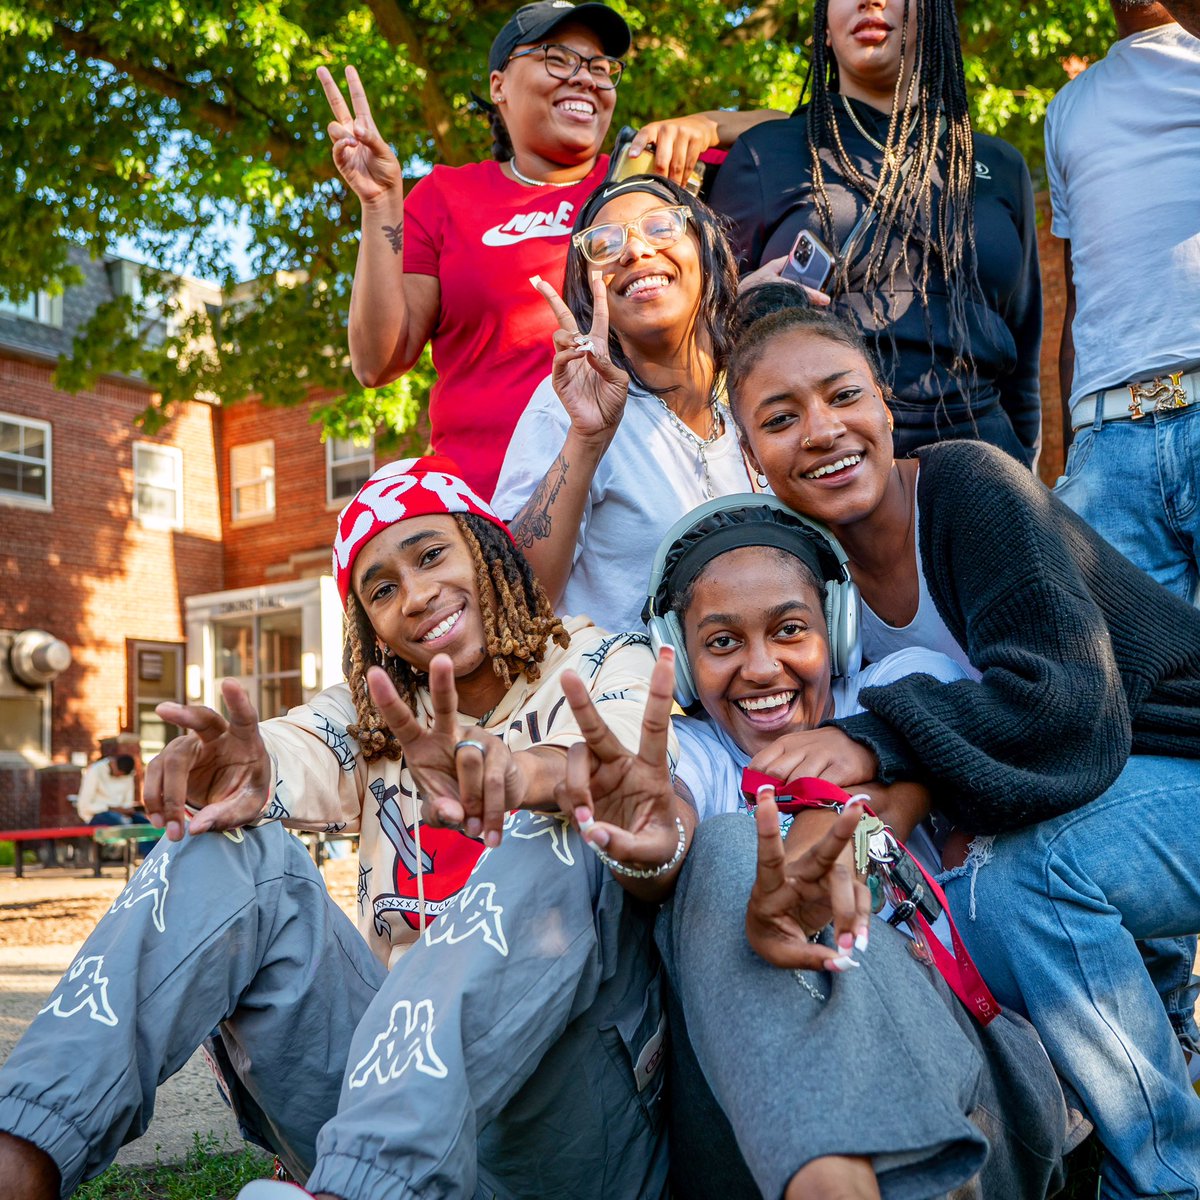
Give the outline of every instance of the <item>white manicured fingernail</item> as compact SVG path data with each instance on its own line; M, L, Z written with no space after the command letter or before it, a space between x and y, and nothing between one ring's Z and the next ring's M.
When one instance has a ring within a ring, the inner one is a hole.
M861 964L847 955L840 956L828 961L828 968L833 971L838 972L844 972L850 970L859 968Z
M586 836L595 826L595 820L590 815L582 818L577 817L580 833Z
M855 938L854 947L860 953L865 951L868 947L869 941L869 934L864 930Z
M529 277L529 282L536 290L541 285L542 281L541 277L535 274Z

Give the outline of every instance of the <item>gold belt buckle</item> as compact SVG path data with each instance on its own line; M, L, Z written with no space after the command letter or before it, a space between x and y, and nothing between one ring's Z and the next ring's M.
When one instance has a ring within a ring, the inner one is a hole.
M1160 377L1155 377L1151 384L1145 385L1138 383L1128 385L1132 400L1128 408L1134 421L1144 418L1143 403L1154 402L1154 412L1165 412L1185 407L1188 403L1186 392L1181 386L1182 372L1170 373L1166 381Z

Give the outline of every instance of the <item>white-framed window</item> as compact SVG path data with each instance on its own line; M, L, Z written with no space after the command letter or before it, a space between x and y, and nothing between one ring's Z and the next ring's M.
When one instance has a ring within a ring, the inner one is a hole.
M0 412L0 500L34 507L49 508L52 501L52 429L47 422Z
M179 448L146 442L135 442L133 448L134 488L133 505L134 518L147 527L163 529L177 529L183 526L183 484L182 453Z
M63 312L62 295L52 295L44 291L39 291L18 302L0 296L0 315L12 316L60 328L63 322Z
M273 440L268 440L232 447L230 453L231 500L232 519L236 521L272 515L275 511L275 476Z
M340 508L354 496L374 471L374 451L373 438L365 445L360 445L349 439L330 438L325 441L326 460L327 506Z

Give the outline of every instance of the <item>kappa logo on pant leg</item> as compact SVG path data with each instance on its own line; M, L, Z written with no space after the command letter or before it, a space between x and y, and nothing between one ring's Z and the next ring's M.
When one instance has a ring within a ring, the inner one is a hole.
M388 1028L376 1038L370 1050L352 1071L349 1083L350 1088L360 1088L373 1080L382 1084L399 1077L412 1065L419 1071L434 1078L444 1078L449 1072L433 1048L432 1037L434 1026L432 1001L426 999L415 1003L405 1000L398 1001L391 1010Z
M108 978L102 974L104 958L101 954L80 959L71 966L59 985L61 990L38 1013L48 1013L61 1018L68 1018L85 1009L91 1019L109 1026L116 1026L119 1022L109 1003L107 995Z
M170 885L167 876L169 853L164 850L160 855L147 859L135 874L108 912L114 913L120 909L130 909L139 902L149 899L153 905L152 919L157 930L161 933L165 932L165 898Z
M566 866L574 866L575 860L568 839L570 828L569 821L555 814L537 813L521 814L528 819L514 823L510 836L520 839L531 840L544 836L549 838L555 856Z
M439 942L454 944L465 940L477 931L481 931L483 940L507 958L508 946L501 922L503 907L495 903L495 884L488 882L466 886L458 895L456 907L448 908L434 925L428 927L425 934L426 943L431 946Z

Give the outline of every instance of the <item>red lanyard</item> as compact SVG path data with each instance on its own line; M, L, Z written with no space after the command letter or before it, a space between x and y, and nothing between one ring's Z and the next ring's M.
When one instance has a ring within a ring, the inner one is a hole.
M940 973L958 998L981 1025L986 1025L1002 1011L981 976L958 932L943 890L899 839L895 839L900 849L915 865L932 893L941 905L948 921L954 950L952 954L935 934L923 914L918 911L911 918L923 935ZM845 805L852 797L842 789L824 780L813 778L802 778L786 783L747 768L743 771L741 787L746 796L754 796L762 786L772 786L776 792L780 813L793 814L805 808L828 808L834 804ZM866 813L876 815L864 803Z

